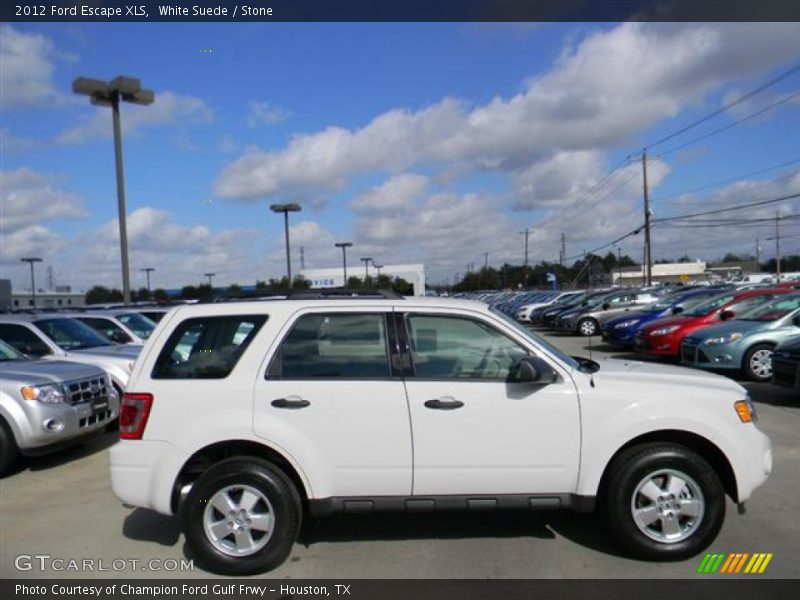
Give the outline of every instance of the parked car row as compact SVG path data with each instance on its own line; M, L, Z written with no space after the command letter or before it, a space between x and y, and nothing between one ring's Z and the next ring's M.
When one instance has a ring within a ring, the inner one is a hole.
M145 341L155 329L155 324L147 315L160 317L170 309L145 307L73 312L32 312L0 314L0 475L11 468L19 454L29 455L52 451L105 427L113 426L119 415L119 401L128 383L131 371Z
M775 379L776 383L795 388L800 387L800 294L796 288L797 282L786 282L769 287L748 285L736 286L684 288L659 294L657 289L601 290L574 295L563 302L520 311L517 317L538 326L585 336L601 334L604 342L612 346L633 351L646 357L664 359L692 367L728 373L738 373L752 381L765 382ZM774 355L779 367L773 368Z

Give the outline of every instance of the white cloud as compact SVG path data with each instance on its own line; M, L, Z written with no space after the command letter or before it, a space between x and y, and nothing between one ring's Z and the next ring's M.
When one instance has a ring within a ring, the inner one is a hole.
M204 281L203 272L216 272L215 285L250 282L260 270L249 246L257 237L257 232L250 229L231 229L214 232L204 225L187 225L174 222L172 212L145 206L130 213L127 220L132 285L140 287L144 282L140 269L145 266L154 266L156 270L151 278L155 287L171 287ZM120 268L118 220L112 219L93 232L85 232L79 236L82 251L76 260L82 267L75 274L76 280L84 285L101 284L120 286Z
M796 24L678 24L627 23L592 34L573 47L568 47L550 72L528 83L527 90L508 99L497 97L485 105L472 108L457 99L447 98L420 110L394 109L380 115L358 130L330 127L317 133L296 136L283 151L251 149L221 172L214 187L218 196L253 200L277 194L299 194L342 187L351 176L374 171L398 172L419 165L469 162L474 167L513 174L560 152L603 151L627 142L633 136L660 121L677 116L684 108L702 103L707 95L729 82L745 79L783 64L800 54L800 27Z
M0 154L9 155L18 154L22 154L36 148L37 142L31 139L18 136L7 128L0 128Z
M360 212L374 211L379 212L400 210L412 204L429 186L428 178L420 175L410 174L400 174L388 180L380 186L372 188L355 198L348 206L355 211Z
M82 198L75 194L62 191L53 187L53 177L38 173L25 167L16 170L0 172L0 234L10 234L31 226L55 219L72 218L87 217ZM14 247L4 239L4 245L9 249Z
M179 94L169 91L156 93L155 102L148 106L124 103L121 110L121 126L124 134L132 134L148 128L173 125L206 124L213 122L214 116L213 111L203 99ZM56 144L79 144L98 137L111 137L112 129L110 110L92 107L93 114L78 125L65 130L56 137Z
M53 82L53 43L43 35L23 32L8 25L0 25L0 107L6 109L36 106L53 101L58 98Z
M286 120L291 114L289 111L273 105L268 102L249 101L248 106L248 115L247 122L250 127L255 127L265 125L272 125Z

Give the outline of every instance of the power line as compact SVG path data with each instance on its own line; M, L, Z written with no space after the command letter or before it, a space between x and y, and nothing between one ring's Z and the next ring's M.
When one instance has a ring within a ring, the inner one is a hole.
M655 202L660 202L669 199L698 191L715 187L729 183L735 182L745 178L756 176L770 171L789 166L793 164L800 163L800 156L789 161L778 164L747 173L741 174L727 179L677 192L655 198L650 201Z
M680 144L660 153L659 156L662 157L672 153L723 132L751 119L761 115L769 111L778 106L796 98L800 97L800 91L788 96L787 96L772 103L761 109L717 129L697 137L687 142Z
M800 64L796 64L786 71L758 87L730 102L720 108L689 124L672 133L665 136L646 146L651 149L692 129L753 97L800 71Z
M758 201L730 207L677 216L654 219L654 222L661 222L681 220L691 217L698 216L702 216L724 212L743 209L758 206L784 201L800 197L800 193L796 193L780 197Z

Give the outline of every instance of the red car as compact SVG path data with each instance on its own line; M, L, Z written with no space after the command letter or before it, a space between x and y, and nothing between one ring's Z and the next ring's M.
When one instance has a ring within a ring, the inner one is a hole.
M635 334L634 351L650 356L657 357L678 358L681 344L685 336L699 329L733 317L739 313L781 294L797 292L790 288L767 288L739 292L732 290L713 297L678 315L649 322Z

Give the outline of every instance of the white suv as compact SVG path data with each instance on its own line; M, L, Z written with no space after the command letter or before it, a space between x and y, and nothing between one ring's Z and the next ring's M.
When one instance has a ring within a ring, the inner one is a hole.
M265 571L281 564L289 554L304 514L319 515L342 512L544 509L604 510L619 541L635 556L656 560L683 559L710 545L723 523L726 494L742 506L773 468L770 440L757 428L755 410L743 388L727 378L683 368L614 360L598 362L571 358L515 322L475 301L424 298L311 298L305 293L287 299L186 306L174 310L161 321L136 363L121 409L120 442L111 449L111 477L114 493L127 504L181 516L188 545L197 560L213 571L240 575Z

